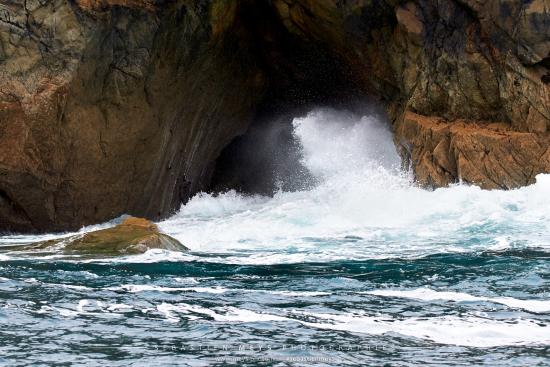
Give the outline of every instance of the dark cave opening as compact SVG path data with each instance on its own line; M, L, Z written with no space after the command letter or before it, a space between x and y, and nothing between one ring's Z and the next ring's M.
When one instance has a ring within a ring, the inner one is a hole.
M246 133L234 139L222 152L216 161L208 191L213 192L221 192L233 189L244 193L270 195L278 190L291 191L306 189L316 182L300 161L302 152L292 136L292 123L294 118L303 116L313 109L320 107L328 107L347 110L357 113L364 113L372 112L375 98L365 93L344 61L340 59L324 44L290 33L267 3L260 6L256 4L241 9L240 19L255 37L254 44L258 46L255 51L257 59L267 77L268 88ZM376 109L376 113L383 113L381 108Z

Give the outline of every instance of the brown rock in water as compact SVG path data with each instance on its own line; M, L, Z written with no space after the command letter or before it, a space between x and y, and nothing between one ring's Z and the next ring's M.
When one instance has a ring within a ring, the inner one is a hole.
M165 234L159 232L158 226L146 219L131 217L126 219L120 224L114 227L96 231L61 239L46 241L33 245L28 246L24 250L37 249L46 250L60 247L67 254L92 255L104 255L109 256L139 254L151 249L161 249L173 251L187 251L188 249L177 240Z
M546 156L550 126L550 14L548 1L472 0L363 0L344 2L337 0L277 0L269 1L233 0L76 0L29 1L5 0L0 5L0 231L51 231L77 229L84 225L105 221L125 213L155 219L167 216L195 193L208 187L215 161L224 147L248 128L258 108L300 83L314 85L307 93L334 87L306 79L310 70L317 70L319 57L302 57L298 63L287 60L300 50L315 49L345 69L346 82L364 94L375 97L387 108L403 158L410 161L419 182L436 186L462 180L490 188L506 188L531 183L536 172L550 172ZM437 126L412 121L408 112L438 120ZM484 127L497 123L508 137L497 138ZM297 92L293 101L299 106L302 97Z
M550 133L542 134L514 131L505 123L483 123L459 120L449 122L436 117L429 117L407 112L397 134L401 137L403 145L411 148L408 153L418 181L422 184L433 187L446 186L459 180L488 189L509 189L534 183L536 174L547 172L550 165Z

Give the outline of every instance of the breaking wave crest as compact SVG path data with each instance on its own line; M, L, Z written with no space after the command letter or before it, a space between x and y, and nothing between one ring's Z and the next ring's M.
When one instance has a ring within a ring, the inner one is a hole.
M388 126L375 117L323 109L294 120L294 136L302 148L302 162L318 181L317 185L310 190L291 192L278 191L273 197L249 196L231 191L217 195L203 193L196 196L173 217L159 224L163 229L194 250L218 253L231 253L231 257L220 260L247 263L271 263L416 256L438 253L533 247L550 249L550 175L539 175L535 185L511 191L486 191L474 186L458 185L429 191L416 186L408 173L400 170L400 162Z

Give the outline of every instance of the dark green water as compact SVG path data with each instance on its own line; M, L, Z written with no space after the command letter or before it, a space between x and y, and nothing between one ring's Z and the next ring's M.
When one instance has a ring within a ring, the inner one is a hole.
M208 254L200 254L198 260L186 262L130 263L85 263L34 259L0 261L0 303L0 361L8 365L103 365L116 366L139 365L219 365L235 363L242 365L412 365L489 365L494 366L549 365L550 339L550 254L524 249L516 251L437 255L416 259L345 261L275 265L233 265L208 262ZM476 296L481 300L455 301L444 299L421 300L398 293L393 296L370 294L374 291L423 288ZM500 297L529 300L525 309L487 300Z

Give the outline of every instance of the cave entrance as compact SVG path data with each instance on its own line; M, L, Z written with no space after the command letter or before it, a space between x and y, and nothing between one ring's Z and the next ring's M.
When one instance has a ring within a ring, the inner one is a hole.
M303 116L315 108L324 107L349 110L357 114L384 113L381 108L377 109L374 99L366 94L345 64L324 45L302 36L291 34L285 27L269 5L255 2L253 6L244 7L241 11L240 20L255 38L253 42L257 59L267 78L268 88L246 133L236 138L224 149L215 163L209 191L214 192L226 191L232 189L246 193L269 195L279 190L292 191L309 188L315 181L300 162L301 155L300 148L292 136L292 123L294 118Z

